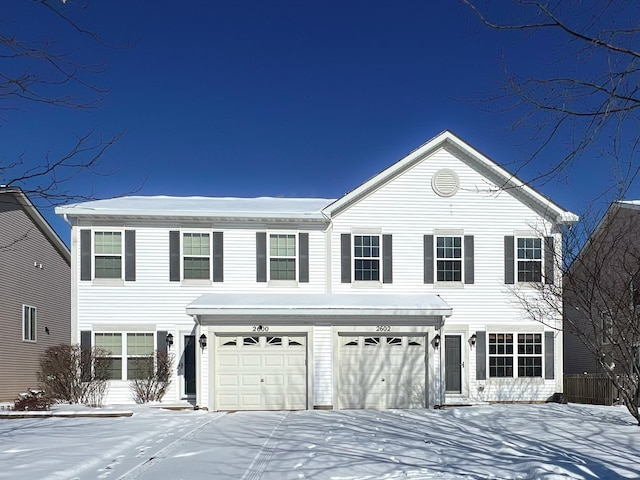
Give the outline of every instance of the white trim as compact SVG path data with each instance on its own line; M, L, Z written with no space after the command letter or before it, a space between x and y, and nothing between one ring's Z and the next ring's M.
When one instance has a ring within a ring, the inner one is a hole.
M29 343L37 343L38 318L37 307L27 304L22 304L22 310L21 314L22 320L22 341ZM29 309L29 332L25 328L26 319L25 317L26 309ZM35 316L35 323L32 327L32 324L33 316ZM28 339L26 337L28 332L30 334Z

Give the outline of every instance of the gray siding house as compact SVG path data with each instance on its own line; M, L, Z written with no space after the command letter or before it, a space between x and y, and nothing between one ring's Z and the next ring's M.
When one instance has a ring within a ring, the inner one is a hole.
M70 324L70 252L64 243L21 190L14 187L0 187L0 339L0 401L14 400L19 392L38 386L36 377L40 356L48 347L71 342Z

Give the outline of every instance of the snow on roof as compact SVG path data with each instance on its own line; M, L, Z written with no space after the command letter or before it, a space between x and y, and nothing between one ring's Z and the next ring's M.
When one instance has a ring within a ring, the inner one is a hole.
M127 196L116 198L84 202L55 208L57 214L73 216L111 215L126 216L165 216L250 218L254 217L265 218L313 218L324 219L321 210L335 199L313 198L295 198L261 197L252 198L238 197L208 197L194 196L188 197L166 196Z
M202 295L187 306L187 315L215 315L219 314L256 315L289 315L310 314L326 316L331 315L387 315L391 314L419 316L451 316L452 308L436 294L416 294L410 295L388 294L268 294L223 294L211 293Z

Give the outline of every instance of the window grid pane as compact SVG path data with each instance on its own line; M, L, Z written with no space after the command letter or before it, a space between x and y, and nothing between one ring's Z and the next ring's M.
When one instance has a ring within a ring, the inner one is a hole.
M210 252L210 242L208 233L183 233L183 254L186 256L209 256Z
M296 280L295 271L295 259L273 259L273 257L270 261L270 276L271 280Z
M518 377L542 377L542 334L534 334L528 333L526 334L518 334Z
M105 379L110 380L122 380L122 334L118 333L96 333L94 342L96 347L106 350L110 356L106 357L97 358L97 362L101 363L102 365L106 364L106 368Z
M274 234L270 236L270 255L280 257L295 257L296 254L295 249L295 235Z
M270 270L270 280L296 280L296 236L292 234L272 234L270 237L270 260L269 264Z
M489 334L489 373L490 377L513 377L513 334L508 334L504 333L496 334Z
M437 237L436 242L436 255L437 261L436 265L437 275L437 281L449 281L462 282L462 237L456 236L449 237Z
M127 353L129 356L140 355L152 355L154 352L154 337L153 333L127 333Z
M354 238L354 279L357 281L379 281L380 277L380 237L377 235L356 235Z
M517 238L517 256L518 260L517 265L519 282L540 282L542 278L542 240L539 238Z
M184 279L210 279L210 258L192 257L184 257Z
M95 250L97 255L121 255L122 247L121 232L95 232Z

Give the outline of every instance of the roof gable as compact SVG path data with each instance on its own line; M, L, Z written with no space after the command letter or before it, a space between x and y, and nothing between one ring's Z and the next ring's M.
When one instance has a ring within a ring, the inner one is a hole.
M347 209L352 205L370 194L441 149L445 149L485 177L540 214L556 223L563 224L571 224L578 220L577 216L561 207L529 186L512 174L450 132L444 131L413 151L403 158L326 207L323 212L329 216L334 216Z

